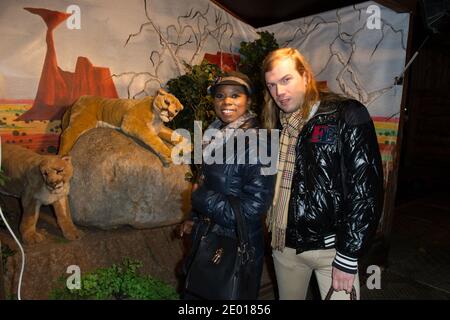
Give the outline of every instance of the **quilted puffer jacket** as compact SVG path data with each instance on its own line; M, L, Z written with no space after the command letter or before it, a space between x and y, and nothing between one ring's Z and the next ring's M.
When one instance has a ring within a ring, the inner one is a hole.
M297 253L309 250L335 248L337 252L332 265L343 271L356 274L358 266L358 259L378 225L383 206L383 175L382 164L374 126L366 107L356 100L346 100L341 102L327 103L322 102L314 116L307 122L300 133L296 148L296 165L293 177L286 235L286 246L296 249Z
M259 160L257 164L249 164L248 157L250 153L250 146L246 140L245 149L246 164L237 164L237 157L242 155L235 154L233 163L213 164L202 164L202 182L192 194L192 203L194 224L193 235L195 239L196 225L202 217L207 217L216 223L213 230L219 234L236 237L236 220L227 195L232 195L239 198L241 210L246 222L251 244L255 247L255 257L261 270L254 270L259 273L262 269L262 260L264 252L263 216L267 211L272 199L275 180L275 175L261 175L261 168L269 166L262 165ZM258 125L256 120L253 118L246 121L240 128L244 130L255 130Z

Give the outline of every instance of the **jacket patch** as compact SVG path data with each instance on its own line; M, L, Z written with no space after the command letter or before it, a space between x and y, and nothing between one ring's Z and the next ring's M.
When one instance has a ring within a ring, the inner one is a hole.
M336 135L337 127L336 125L315 125L313 129L312 136L310 140L310 142L315 143L319 143L332 144L334 143L336 139Z

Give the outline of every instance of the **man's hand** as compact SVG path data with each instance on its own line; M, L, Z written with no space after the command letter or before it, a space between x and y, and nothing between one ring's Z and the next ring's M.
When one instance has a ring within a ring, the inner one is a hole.
M339 291L344 290L349 294L352 290L353 285L355 278L355 274L353 274L347 273L338 269L334 267L332 267L332 284L335 291Z

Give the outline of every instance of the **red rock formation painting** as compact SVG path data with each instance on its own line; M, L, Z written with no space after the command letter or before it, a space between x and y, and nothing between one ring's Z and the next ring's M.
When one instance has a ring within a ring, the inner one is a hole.
M23 8L31 13L38 15L43 19L47 27L46 38L47 50L37 92L32 108L17 118L16 120L26 121L33 120L56 120L61 119L62 115L67 107L71 105L80 95L95 95L112 98L117 98L118 96L109 68L93 66L87 57L78 57L76 65L75 72L71 72L63 70L58 66L53 36L53 31L57 26L68 18L71 14L40 8Z
M216 52L218 53L215 55L206 53L205 52L204 59L211 63L216 64L223 72L235 71L240 60L240 55L238 54L232 54L220 52Z

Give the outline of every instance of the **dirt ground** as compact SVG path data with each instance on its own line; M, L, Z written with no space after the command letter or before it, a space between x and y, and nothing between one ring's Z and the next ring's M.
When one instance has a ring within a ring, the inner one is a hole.
M21 291L21 299L49 299L49 294L59 285L58 280L62 277L67 279L70 275L67 271L68 267L74 265L80 268L81 274L100 268L109 267L113 264L120 265L124 258L142 261L143 266L140 270L141 275L149 275L165 282L180 290L182 279L180 272L181 263L190 245L188 238L180 239L174 235L178 225L174 225L151 229L135 229L128 226L113 230L104 230L84 227L80 228L84 233L82 239L74 241L64 239L52 212L49 207L42 207L38 227L47 233L47 239L43 242L36 245L25 247L26 262ZM7 259L5 275L6 296L12 298L16 297L21 265L21 259L19 250L6 228L0 227L0 242L14 250L15 254ZM17 235L20 213L19 203L16 199L2 197L0 203ZM266 264L264 269L260 295L261 300L266 296L273 297L272 281Z

